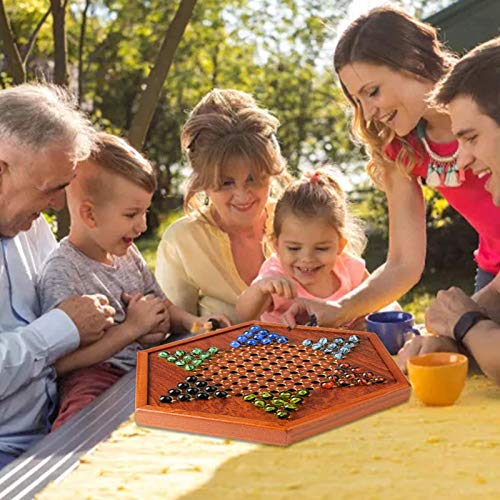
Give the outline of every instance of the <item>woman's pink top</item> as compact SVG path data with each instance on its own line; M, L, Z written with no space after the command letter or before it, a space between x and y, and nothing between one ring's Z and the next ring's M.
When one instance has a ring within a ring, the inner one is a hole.
M440 186L436 188L454 209L460 213L479 234L479 247L474 253L476 261L480 268L496 275L500 270L500 209L494 205L490 194L485 190L484 185L490 175L479 178L469 170L465 170L465 179L461 185L457 187ZM417 162L411 173L419 177L426 178L429 160L429 155L424 149L415 132L406 137L417 155ZM429 145L433 152L441 156L453 155L458 146L457 140L446 144L435 143L427 139ZM385 150L390 159L395 159L401 148L401 143L396 138Z
M263 263L258 275L253 283L264 278L277 277L286 277L292 281L296 285L298 297L322 301L335 301L356 287L364 281L367 273L364 260L344 252L337 257L333 271L340 283L339 288L330 297L324 298L320 298L311 294L295 279L287 274L283 268L276 254L274 254ZM282 322L281 315L292 305L293 300L285 299L276 295L272 295L273 302L268 310L261 315L261 321L280 323Z

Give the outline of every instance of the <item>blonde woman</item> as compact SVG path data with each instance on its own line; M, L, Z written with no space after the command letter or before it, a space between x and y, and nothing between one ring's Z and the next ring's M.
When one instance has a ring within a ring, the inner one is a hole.
M246 93L234 90L215 89L208 93L192 111L182 131L181 143L192 171L188 180L184 203L186 216L175 222L164 233L158 249L156 276L164 291L176 305L196 315L223 314L233 322L238 322L235 307L238 297L256 277L263 262L270 254L270 250L263 240L271 220L270 191L273 184L278 188L281 180L286 179L286 167L276 137L279 122L273 115L258 106L253 97Z

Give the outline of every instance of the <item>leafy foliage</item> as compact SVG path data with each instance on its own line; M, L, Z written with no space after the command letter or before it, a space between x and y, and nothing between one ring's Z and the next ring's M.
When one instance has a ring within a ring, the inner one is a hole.
M352 2L348 0L321 1L317 0L204 0L198 2L179 46L146 139L145 152L157 168L160 189L154 197L150 220L152 235L162 221L166 212L180 203L181 188L186 172L179 144L180 131L189 111L205 93L214 87L233 87L253 93L261 104L276 114L282 123L279 133L279 141L293 173L327 164L338 165L354 186L353 196L357 208L366 220L370 236L367 258L373 268L384 260L387 243L387 214L384 194L369 185L365 176L363 152L350 139L349 118L342 95L334 82L331 69L332 45L339 21L345 16ZM167 28L175 13L178 3L159 0L90 0L84 44L79 48L82 13L88 0L74 0L68 3L66 23L71 86L76 91L78 50L83 50L81 104L100 128L126 136L137 108L138 98ZM475 233L435 192L426 190L429 239L427 266L428 270L470 265ZM45 0L4 0L15 37L22 50L49 5ZM29 79L51 79L53 63L52 19L50 15L40 30L27 67ZM417 15L427 15L449 4L452 0L401 0L401 4ZM4 70L0 74L0 85L7 86L13 82ZM0 53L0 69L6 66Z

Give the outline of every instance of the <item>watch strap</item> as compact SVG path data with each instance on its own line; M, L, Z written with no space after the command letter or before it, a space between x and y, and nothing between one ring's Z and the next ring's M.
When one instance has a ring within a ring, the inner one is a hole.
M467 311L460 317L454 327L453 332L454 337L458 344L462 343L465 336L473 326L477 323L482 320L488 320L490 319L488 315L480 311Z

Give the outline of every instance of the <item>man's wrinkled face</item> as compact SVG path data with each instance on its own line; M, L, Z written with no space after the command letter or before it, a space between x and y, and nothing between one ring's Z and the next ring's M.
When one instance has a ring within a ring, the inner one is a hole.
M65 205L65 189L74 177L76 163L72 149L60 144L55 143L38 153L30 151L16 143L4 143L0 141L0 235L6 237L12 237L22 231L27 231L43 211L49 208L59 210Z
M483 113L473 98L469 96L461 95L452 100L448 107L452 123L452 129L459 142L459 154L458 163L461 168L469 168L480 177L491 174L485 184L485 188L492 196L495 205L500 206L500 126L489 116Z

